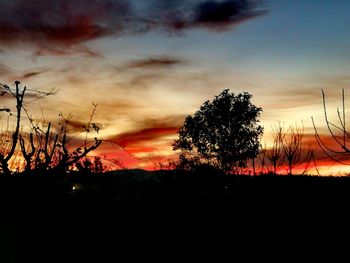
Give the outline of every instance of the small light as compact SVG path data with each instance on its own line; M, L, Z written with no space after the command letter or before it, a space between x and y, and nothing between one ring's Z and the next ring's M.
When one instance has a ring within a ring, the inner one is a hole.
M81 185L79 184L73 184L71 190L72 192L76 192L81 190Z

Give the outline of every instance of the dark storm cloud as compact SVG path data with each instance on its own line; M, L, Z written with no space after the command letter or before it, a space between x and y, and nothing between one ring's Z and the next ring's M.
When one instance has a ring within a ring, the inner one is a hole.
M157 28L167 31L181 31L189 28L200 27L212 29L225 29L233 25L261 14L257 11L253 0L228 0L224 1L182 0L149 1L131 0L77 0L73 1L61 0L3 0L0 4L0 44L8 46L20 44L30 44L35 46L37 55L49 53L56 55L76 53L84 53L88 55L96 55L96 53L86 48L82 43L107 36L119 36L127 34L141 34Z

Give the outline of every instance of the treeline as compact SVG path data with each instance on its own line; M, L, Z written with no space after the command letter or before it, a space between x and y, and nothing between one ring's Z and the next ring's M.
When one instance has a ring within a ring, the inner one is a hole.
M252 95L246 92L235 94L225 89L211 101L205 101L195 113L186 117L183 125L179 130L179 138L173 142L173 150L179 152L178 159L171 162L167 165L161 164L159 168L176 169L180 171L210 170L214 173L218 171L227 174L273 175L282 174L307 174L312 167L319 175L317 167L317 157L311 145L305 145L303 124L295 124L286 128L280 122L272 128L272 140L270 146L262 145L261 140L264 130L259 119L263 110L251 102ZM99 147L103 141L92 135L97 136L100 128L93 120L97 105L93 104L92 110L87 122L82 126L79 143L73 143L71 128L75 125L71 115L59 114L59 122L56 126L51 122L32 118L27 106L30 102L39 100L45 97L54 95L56 91L43 92L22 87L18 80L12 88L5 84L0 84L0 95L2 99L12 101L12 107L4 107L0 109L0 118L6 116L14 128L7 128L1 132L0 151L0 174L9 175L14 173L37 174L41 175L47 173L65 173L72 170L93 173L102 173L106 168L103 164L103 160L99 157L90 158L88 154ZM345 164L350 151L347 145L350 141L350 135L346 129L345 95L342 91L342 108L337 110L339 124L329 121L325 94L322 90L323 108L326 125L333 144L329 145L324 142L322 135L318 132L313 117L312 121L315 132L315 141L325 154L327 158L339 163ZM24 101L27 97L35 99L31 101Z

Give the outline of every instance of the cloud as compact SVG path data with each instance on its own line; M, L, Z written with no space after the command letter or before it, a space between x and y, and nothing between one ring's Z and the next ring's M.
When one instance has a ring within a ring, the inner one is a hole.
M141 124L143 127L154 127L158 128L165 127L177 127L178 130L179 128L179 127L183 125L186 115L170 115L170 116L166 116L159 118L143 118Z
M38 70L33 70L26 72L25 72L19 77L16 78L18 79L27 79L32 78L36 76L44 73L48 71L48 69L40 69Z
M137 90L146 90L152 88L154 85L154 83L159 83L165 78L167 77L162 74L158 73L144 73L146 74L135 75L137 76L132 76L131 79L127 80L124 84L124 86L128 89L130 89L130 87L135 87L139 89Z
M6 0L1 2L0 17L0 28L1 32L0 41L3 44L12 45L21 42L33 44L38 48L39 52L48 51L59 54L64 53L66 49L87 41L120 32L123 27L122 22L129 13L129 6L128 1L106 0L78 0L74 1L56 0Z
M255 6L252 1L244 0L227 0L225 1L207 1L200 3L195 7L194 18L192 22L187 26L191 27L200 26L219 31L225 30L234 25L241 23L245 21L265 14L265 11L259 11L255 10Z
M196 11L196 22L201 23L216 23L229 20L245 14L248 9L248 12L250 8L249 5L250 5L248 1L234 1L225 1L221 2L217 1L209 1L201 3L197 6Z
M85 122L74 120L69 120L67 124L68 124L68 129L73 129L75 131L84 131L86 128L87 123ZM71 130L70 132L72 132Z
M58 0L5 0L1 2L0 15L0 44L7 47L22 44L29 44L36 47L35 55L40 55L48 53L55 55L82 53L91 56L99 55L85 46L86 42L108 36L113 36L117 37L128 34L141 34L158 28L168 31L179 31L196 27L219 30L225 30L234 25L262 14L253 0L235 0L215 1L173 0L159 1L154 0L143 2L136 0L78 0L74 1Z
M127 69L132 68L130 69L139 68L150 68L155 69L162 68L166 68L181 64L185 63L184 62L183 60L176 58L163 56L161 57L152 57L144 59L134 60L124 63L122 67L123 69Z
M0 76L5 77L6 77L7 81L12 82L12 83L16 80L20 80L20 81L35 77L36 76L47 72L51 69L47 68L43 68L45 67L31 69L30 71L21 72L14 69L6 65L0 63Z
M224 31L235 25L262 15L267 12L258 9L258 1L246 0L215 0L217 1L209 0L204 1L172 1L176 3L172 5L161 4L157 11L159 12L159 21L162 21L167 28L174 31L181 31L187 29L199 27L217 31Z
M113 136L106 139L116 142L124 147L132 145L140 145L144 146L143 143L148 142L155 141L159 138L177 134L177 133L185 118L185 116L181 115L174 115L157 118L143 118L139 120L135 119L135 127L132 131L119 134Z
M157 140L162 137L175 134L179 129L179 127L157 127L153 128L146 128L139 130L137 130L120 134L112 138L108 139L117 143L123 147L126 147L134 145L140 145L143 143Z
M166 137L174 135L178 132L180 126L172 125L167 125L167 121L178 119L175 115L172 117L167 117L159 120L149 119L138 125L140 126L132 131L119 134L106 138L106 142L111 142L111 144L104 145L105 149L100 151L102 153L107 150L110 153L114 152L115 158L121 160L119 153L128 154L129 156L123 161L127 167L136 167L142 168L149 167L154 170L154 160L158 164L160 159L163 161L169 159L168 153L164 154L163 149L166 153L171 147L172 140ZM120 146L119 152L116 153L116 145ZM108 150L112 145L114 148ZM130 160L132 160L131 166L130 165ZM157 156L157 158L153 157Z
M332 106L341 103L341 89L344 88L346 92L350 79L350 75L336 75L330 76L320 75L315 75L307 76L300 79L291 79L286 83L280 84L279 88L274 90L273 92L276 97L272 98L273 102L269 101L268 109L273 110L290 109L313 105L319 105L319 109L322 110L322 95L321 90L324 90L326 97L327 105ZM271 89L270 89L265 91L267 92Z

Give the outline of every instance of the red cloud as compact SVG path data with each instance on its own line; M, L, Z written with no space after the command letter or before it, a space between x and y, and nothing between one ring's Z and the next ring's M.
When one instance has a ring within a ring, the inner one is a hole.
M155 140L168 135L172 135L178 132L179 128L177 127L159 127L157 128L146 128L138 131L123 133L113 138L108 139L112 141L113 141L124 147L139 145L143 143Z

